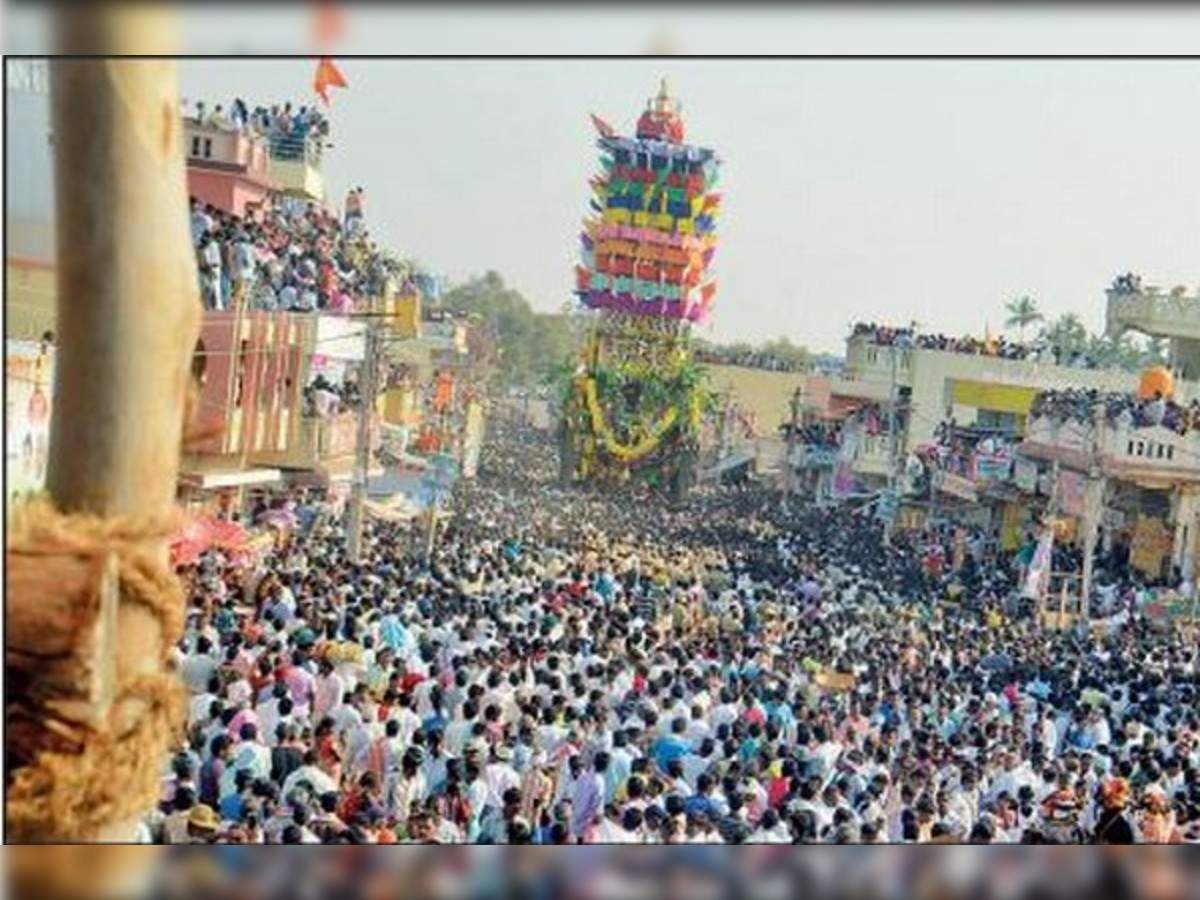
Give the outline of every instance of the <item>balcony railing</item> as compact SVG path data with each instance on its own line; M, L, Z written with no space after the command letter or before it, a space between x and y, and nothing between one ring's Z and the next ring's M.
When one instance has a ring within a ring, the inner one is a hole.
M1111 336L1116 336L1128 329L1153 335L1200 339L1200 295L1177 289L1169 293L1153 287L1135 291L1109 290L1107 301L1106 329Z
M1151 474L1200 476L1200 430L1182 434L1161 426L1140 427L1105 422L1096 435L1092 425L1072 420L1060 421L1048 416L1041 416L1031 420L1026 431L1026 446L1082 466L1089 466L1094 461L1102 468L1113 474L1129 471Z

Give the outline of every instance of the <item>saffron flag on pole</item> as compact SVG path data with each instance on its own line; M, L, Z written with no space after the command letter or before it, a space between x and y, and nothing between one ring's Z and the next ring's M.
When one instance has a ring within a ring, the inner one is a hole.
M345 88L349 85L330 57L320 57L314 79L314 90L321 98L325 105L329 106L328 88L333 87Z

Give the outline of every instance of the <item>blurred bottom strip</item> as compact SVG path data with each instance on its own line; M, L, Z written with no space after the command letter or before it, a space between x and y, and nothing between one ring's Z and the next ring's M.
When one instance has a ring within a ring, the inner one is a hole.
M1163 848L1011 847L658 847L635 848L599 846L564 848L460 847L323 848L320 852L301 848L202 847L70 846L9 848L8 896L15 898L189 898L233 895L245 899L346 897L497 898L517 895L622 898L662 897L697 900L727 896L784 900L794 896L894 900L1027 900L1085 895L1160 900L1200 899L1200 858Z

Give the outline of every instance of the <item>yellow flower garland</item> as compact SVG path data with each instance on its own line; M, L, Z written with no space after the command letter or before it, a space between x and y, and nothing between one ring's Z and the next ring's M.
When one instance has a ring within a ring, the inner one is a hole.
M613 435L598 402L595 378L588 377L583 383L584 393L594 433L599 437L605 448L611 455L624 462L631 462L646 456L656 448L665 434L673 427L678 417L678 409L673 406L667 409L654 425L641 439L630 445L620 444Z

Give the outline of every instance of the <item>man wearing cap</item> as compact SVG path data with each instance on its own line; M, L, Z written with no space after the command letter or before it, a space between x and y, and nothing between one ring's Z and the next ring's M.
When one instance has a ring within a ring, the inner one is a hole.
M220 823L217 815L213 809L205 804L198 804L190 809L187 820L187 843L194 844L209 844L214 842Z

